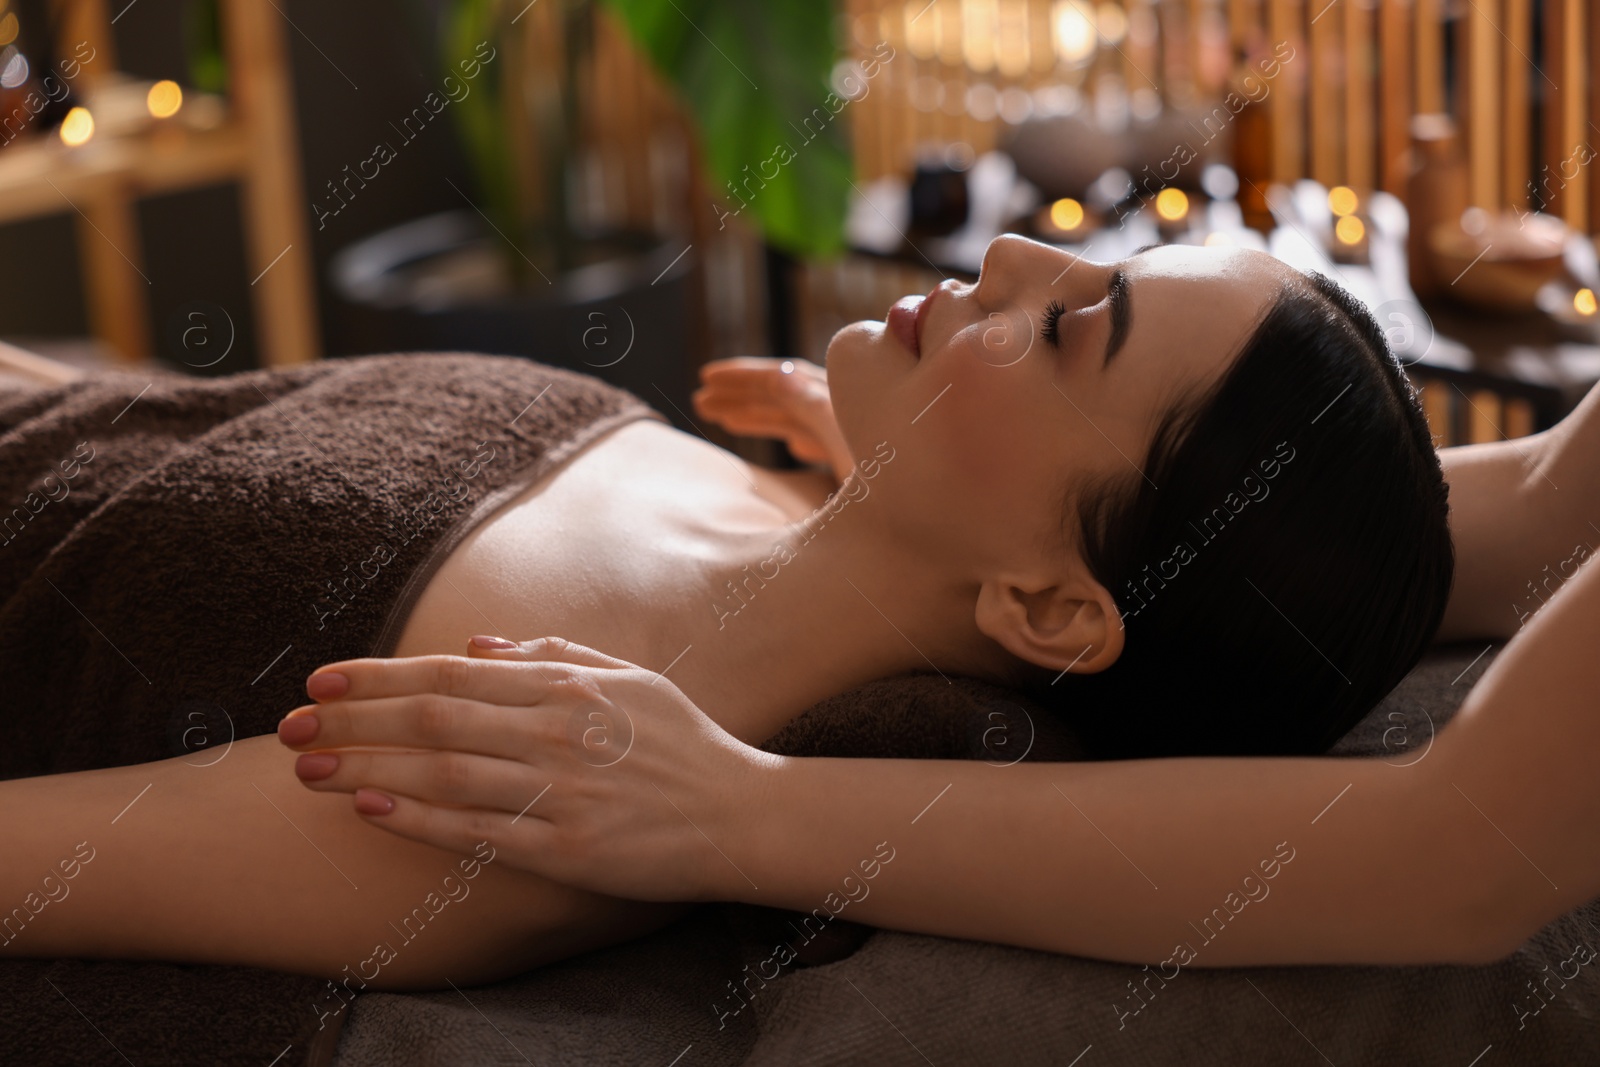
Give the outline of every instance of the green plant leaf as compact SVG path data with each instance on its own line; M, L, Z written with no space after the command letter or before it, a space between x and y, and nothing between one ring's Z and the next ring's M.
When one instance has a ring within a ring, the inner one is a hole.
M478 88L453 105L453 119L477 182L477 191L487 215L505 234L518 232L513 172L506 143L503 107L504 63L491 61L476 67L462 68L462 64L475 60L479 44L496 42L499 30L497 0L462 0L448 8L441 30L440 53L444 74L459 78L464 68L481 70Z
M682 94L697 124L707 166L717 181L724 212L754 220L772 246L800 255L830 255L842 250L852 168L843 122L848 103L830 91L829 78L836 56L833 39L834 6L829 0L605 0L635 41Z

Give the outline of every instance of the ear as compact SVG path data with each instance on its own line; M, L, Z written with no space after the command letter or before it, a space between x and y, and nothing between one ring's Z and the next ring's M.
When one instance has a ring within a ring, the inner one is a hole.
M1058 574L1055 584L1002 577L987 580L980 586L974 617L979 630L1018 658L1049 670L1094 673L1113 665L1123 652L1125 630L1112 594L1088 575L1064 580Z

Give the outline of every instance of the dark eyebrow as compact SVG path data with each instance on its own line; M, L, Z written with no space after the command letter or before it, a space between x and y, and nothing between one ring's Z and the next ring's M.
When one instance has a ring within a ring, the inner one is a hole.
M1137 248L1128 258L1140 255L1148 251L1162 247L1162 243L1150 243Z
M1130 324L1130 302L1126 275L1120 268L1112 272L1107 284L1107 298L1110 304L1111 328L1104 355L1103 366L1108 364L1125 342Z

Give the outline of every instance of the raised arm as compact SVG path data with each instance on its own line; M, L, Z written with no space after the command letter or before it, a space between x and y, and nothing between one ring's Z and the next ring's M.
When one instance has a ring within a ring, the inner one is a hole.
M1600 894L1600 785L1591 766L1600 744L1600 662L1600 575L1587 568L1501 653L1428 757L1410 767L1347 759L1196 759L1018 766L900 761L784 760L757 779L754 797L703 828L760 890L702 845L701 858L717 881L711 895L809 910L845 893L844 875L871 890L846 916L881 926L987 940L1130 962L1209 966L1291 963L1478 963L1505 956L1551 919ZM883 841L896 857L868 884L860 867Z
M1599 512L1600 494L1600 389L1595 389L1556 427L1528 438L1441 450L1452 508L1451 528L1456 547L1455 583L1439 639L1508 638L1575 570L1577 565L1600 548Z

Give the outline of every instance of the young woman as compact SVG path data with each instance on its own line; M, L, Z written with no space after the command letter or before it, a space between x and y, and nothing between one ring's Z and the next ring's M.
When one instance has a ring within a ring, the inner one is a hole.
M826 483L760 471L705 443L645 420L613 428L456 541L409 609L389 670L367 661L317 674L308 691L329 704L286 720L280 739L311 752L296 766L272 738L248 737L203 771L180 760L0 782L0 810L48 813L3 831L16 863L0 876L0 893L22 895L32 866L49 866L75 830L142 799L77 880L73 900L8 948L15 952L234 961L330 975L356 960L480 842L474 899L439 915L439 935L411 944L369 984L400 989L497 977L660 925L682 906L638 902L700 899L712 889L706 836L690 848L651 811L627 837L638 854L621 864L598 841L608 807L581 798L653 796L692 828L715 806L823 812L787 873L762 857L745 887L752 900L808 902L819 871L915 797L905 823L968 767L878 768L765 759L751 747L818 700L878 677L931 668L1038 688L1103 755L1320 752L1414 664L1445 611L1452 561L1443 481L1419 411L1372 321L1335 286L1248 251L1163 247L1105 266L1018 238L993 243L976 285L945 284L833 339L827 384L841 434L812 442L850 471L825 509ZM1145 955L1139 902L1061 808L1028 808L1042 797L1112 796L1119 767L1155 766L1167 793L1204 763L1012 767L1008 824L1027 832L992 835L995 797L964 808L953 801L991 786L955 787L916 828L923 842L902 894L862 917L895 925L1131 959ZM522 731L563 735L577 704L633 701L639 751L593 775L568 774ZM474 663L449 655L485 629L503 636L554 631L624 658L576 650L574 664ZM975 839L1030 881L1003 910L965 868ZM1197 847L1187 799L1137 832ZM794 765L827 776L832 793L784 800ZM1065 882L1099 906L1094 924L1060 920ZM1240 807L1272 796L1273 781L1207 795ZM393 807L358 819L338 792L365 786L358 807ZM685 774L706 777L685 808L677 797ZM324 752L349 746L400 746L409 753ZM623 661L656 667L672 681L621 668ZM825 806L866 799L873 815ZM542 799L534 777L561 776ZM1038 793L1050 773L1070 788Z

